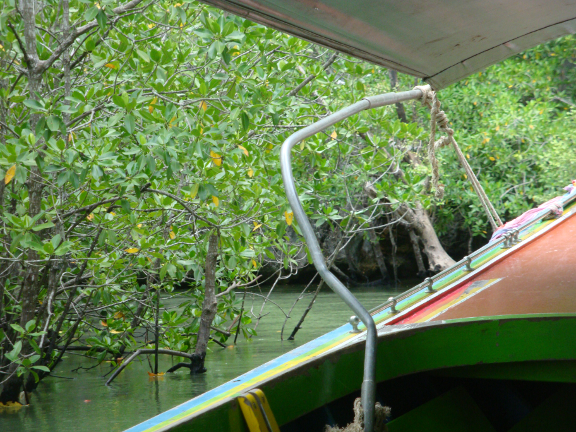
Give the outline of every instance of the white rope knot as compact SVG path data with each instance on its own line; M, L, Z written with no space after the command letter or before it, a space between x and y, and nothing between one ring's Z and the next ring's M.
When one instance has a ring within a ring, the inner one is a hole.
M435 96L435 92L432 89L430 85L424 85L422 86L416 86L412 89L415 90L420 90L422 93L421 102L422 104L430 109L432 106L433 101Z
M444 136L435 142L434 146L435 150L437 150L446 146L450 144L451 142L451 140L449 136Z

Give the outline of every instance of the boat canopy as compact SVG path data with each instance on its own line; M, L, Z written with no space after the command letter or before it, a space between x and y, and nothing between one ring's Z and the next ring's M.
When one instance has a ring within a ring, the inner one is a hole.
M370 62L421 78L438 90L515 54L547 41L576 32L576 0L406 0L400 1L382 0L200 0L248 19Z

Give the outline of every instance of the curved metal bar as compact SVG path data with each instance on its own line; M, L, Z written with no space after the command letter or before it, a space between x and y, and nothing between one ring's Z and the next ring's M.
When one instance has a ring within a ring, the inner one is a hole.
M354 296L336 277L327 267L317 239L310 223L301 204L295 187L291 164L291 149L301 141L361 111L422 97L422 93L419 89L405 92L384 94L365 98L360 101L292 134L282 145L280 157L282 176L287 197L304 238L308 246L312 260L318 272L327 285L342 298L345 303L349 306L365 325L367 330L364 366L364 375L362 387L362 404L364 411L364 432L373 432L375 401L375 375L377 332L375 324L371 315Z

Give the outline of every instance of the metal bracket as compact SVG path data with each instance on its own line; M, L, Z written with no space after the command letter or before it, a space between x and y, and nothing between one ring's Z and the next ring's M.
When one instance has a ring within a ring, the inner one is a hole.
M433 282L432 278L428 277L430 278L426 278L425 281L427 285L427 291L430 293L436 292L435 291L433 287Z
M511 233L508 233L504 235L505 240L504 241L501 248L504 249L509 249L512 245L511 243L512 237Z
M361 321L356 315L350 317L349 321L353 328L350 332L351 333L361 333L361 330L359 330L358 325L359 325Z
M393 303L390 306L391 313L395 314L396 313L399 311L396 309L397 301L394 297L391 297L387 300Z
M472 266L471 265L472 261L470 257L471 256L466 256L465 259L465 266L466 264L465 270L469 272L473 271L474 270Z
M514 232L513 244L517 244L521 242L522 241L519 236L520 234L520 229L515 229Z

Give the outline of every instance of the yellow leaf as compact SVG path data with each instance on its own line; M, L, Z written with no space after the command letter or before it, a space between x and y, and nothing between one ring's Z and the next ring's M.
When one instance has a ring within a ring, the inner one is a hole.
M205 101L201 101L199 107L204 111L208 110L207 109L207 103Z
M124 316L123 312L119 311L114 314L114 318L117 319L123 318Z
M88 215L87 218L90 222L91 221L94 219L94 214L92 213Z
M16 171L16 165L14 165L8 169L5 175L4 181L6 185L10 183L10 181L14 178Z
M153 372L148 372L148 375L151 377L163 376L164 374L164 372L161 372L157 374L151 373Z
M194 184L193 186L192 184L190 195L193 200L196 196L198 192L199 188L199 184Z
M174 239L175 237L175 233L172 231L170 231L169 235L171 239Z
M102 326L107 327L108 327L108 325L106 321L102 320L101 323Z
M290 212L285 211L284 215L285 217L285 219L288 225L291 225L293 221L294 216L293 212L288 213Z
M141 222L140 224L137 225L138 228L141 228L142 226Z
M210 152L210 156L213 158L213 162L216 166L220 166L222 162L222 156L218 154L211 150Z
M119 331L111 329L110 332L110 333L117 334L122 333L122 331Z
M132 254L132 253L136 253L140 250L137 248L130 248L125 250L126 252Z
M337 137L337 133L338 132L334 131L333 132L330 136L332 139L336 139Z
M254 267L256 268L257 267L257 263L253 258L251 261Z
M485 138L482 142L482 144L488 143L490 140L489 138Z
M534 129L534 126L533 125L529 125L530 130L531 129Z
M113 216L117 215L116 214L115 212L110 212L109 214Z
M470 159L470 158L469 154L466 154L466 158L469 159Z
M493 161L497 160L493 157L491 156L490 155L489 160Z
M152 105L151 104L148 108L149 113L152 113L154 110L154 106Z
M105 63L105 67L107 67L111 69L116 69L116 66L115 65L111 63L107 63L106 65Z
M156 24L148 24L148 28L150 28L150 29L156 26L154 25Z
M261 227L262 225L263 224L259 224L255 221L252 223L254 224L254 228L253 231L254 231Z
M251 168L249 168L248 172L248 176L251 177L253 177L254 173L253 169Z
M500 127L498 125L495 130L498 131L499 131Z
M305 142L303 139L302 142L300 144L300 150L303 151L305 146Z
M249 156L249 153L246 148L240 145L239 144L238 148L241 149L246 156Z
M217 207L219 206L219 198L215 196L212 196L212 200L216 208Z
M477 102L473 102L473 105L477 105Z

